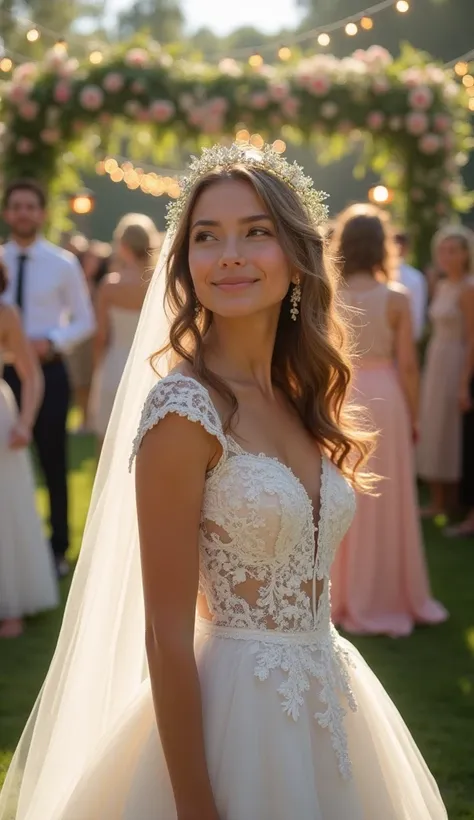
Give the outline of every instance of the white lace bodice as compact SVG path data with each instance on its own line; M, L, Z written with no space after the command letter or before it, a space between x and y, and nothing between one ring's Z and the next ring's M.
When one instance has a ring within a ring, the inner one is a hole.
M231 438L225 435L217 412L206 389L195 380L176 373L157 383L147 399L134 447L135 454L145 433L168 413L174 412L200 423L219 440L223 451L219 464L207 475L201 520L200 541L200 592L204 594L213 623L220 626L254 629L276 629L283 632L292 632L329 629L329 574L335 551L351 520L354 510L354 493L346 481L328 459L322 458L321 491L319 525L315 526L313 506L306 490L289 468L277 460L266 456L247 453ZM319 591L319 601L312 598Z
M256 657L255 675L264 681L277 666L288 672L288 684L280 688L285 712L297 719L309 676L317 677L322 685L321 699L326 705L325 711L315 715L320 723L330 729L343 774L348 774L350 767L342 724L344 710L340 704L338 691L350 699L347 676L337 658L339 650L334 644L336 633L330 622L330 571L335 552L352 519L355 509L354 491L326 456L322 458L319 516L317 523L311 500L302 484L289 468L276 459L246 452L230 437L225 434L218 414L206 389L192 378L175 373L158 382L147 398L133 447L131 463L139 448L145 433L169 413L176 413L202 425L222 445L222 455L217 465L207 474L200 525L200 594L205 598L210 624L223 636L244 638L257 632L263 649Z

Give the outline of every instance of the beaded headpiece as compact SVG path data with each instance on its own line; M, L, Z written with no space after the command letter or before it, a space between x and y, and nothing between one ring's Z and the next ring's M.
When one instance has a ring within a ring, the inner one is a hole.
M291 164L273 149L271 145L265 144L261 149L257 149L249 143L234 143L229 147L218 145L203 149L200 157L193 157L187 175L180 180L180 195L176 200L168 205L167 214L168 230L174 234L191 191L199 180L211 172L218 169L224 170L232 168L236 165L263 170L281 180L297 194L310 217L313 224L318 225L327 219L327 207L324 202L328 195L315 189L312 179L304 174L303 168L295 162Z

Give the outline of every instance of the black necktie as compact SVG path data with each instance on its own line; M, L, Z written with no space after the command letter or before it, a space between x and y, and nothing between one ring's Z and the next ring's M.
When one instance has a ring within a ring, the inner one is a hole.
M25 270L25 266L28 258L26 254L21 254L18 258L17 276L16 287L16 303L20 311L22 311L24 303L24 292Z

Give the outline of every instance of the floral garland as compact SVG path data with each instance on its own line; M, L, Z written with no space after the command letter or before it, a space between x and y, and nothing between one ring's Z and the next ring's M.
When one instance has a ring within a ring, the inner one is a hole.
M5 90L2 117L5 124L1 162L5 179L31 175L48 184L54 179L63 153L90 125L109 126L117 116L155 128L158 138L172 135L179 145L212 140L234 133L238 122L263 134L287 132L320 146L329 137L337 141L340 154L351 144L350 136L362 132L366 135L369 163L395 192L403 206L403 217L412 233L418 258L425 256L429 240L439 223L467 204L460 171L471 145L470 120L463 89L440 67L412 48L396 62L382 47L375 46L340 60L328 55L317 55L283 67L263 65L255 70L226 58L216 67L173 59L155 43L147 43L147 47L130 47L95 66L81 66L64 51L51 50L41 64L29 63L18 66Z

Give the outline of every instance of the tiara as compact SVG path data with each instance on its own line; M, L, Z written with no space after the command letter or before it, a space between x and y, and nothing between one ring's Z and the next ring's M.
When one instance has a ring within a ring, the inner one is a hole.
M312 179L304 174L304 169L295 162L291 164L279 154L270 145L265 144L261 149L257 149L249 143L234 143L229 147L218 145L203 149L200 157L193 156L189 168L189 173L179 181L181 193L177 199L169 204L167 208L166 220L169 232L175 233L190 193L198 181L209 173L217 169L230 169L237 164L250 168L261 169L281 180L297 194L311 219L313 224L318 225L327 220L328 210L324 202L328 195L315 189Z

